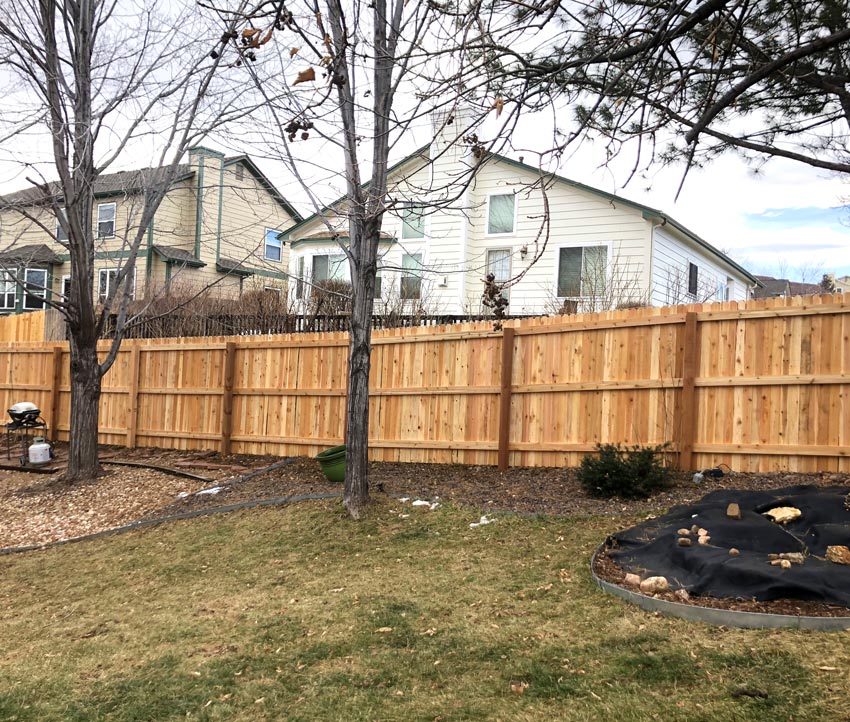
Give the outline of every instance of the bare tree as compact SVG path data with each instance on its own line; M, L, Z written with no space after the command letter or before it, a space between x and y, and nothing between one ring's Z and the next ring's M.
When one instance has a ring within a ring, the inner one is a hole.
M463 208L463 194L489 151L498 145L517 119L520 105L506 106L498 61L482 39L494 35L504 42L520 35L526 24L514 15L478 8L469 13L448 4L379 0L369 3L305 0L301 2L261 2L253 11L240 17L239 35L233 38L230 57L242 59L260 94L285 97L276 84L284 83L291 91L284 104L267 103L264 120L274 132L281 157L299 181L317 214L326 220L327 235L338 239L349 264L351 289L351 320L346 438L347 464L344 502L350 514L358 519L368 501L368 421L371 327L382 225L386 212L398 212L405 200L415 196L423 214ZM394 151L411 148L411 136L433 123L438 132L449 126L457 128L454 140L443 146L430 145L430 163L436 165L463 146L468 152L456 175L438 189L433 183L406 182L404 189L392 186L389 159ZM343 183L342 196L330 204L315 191L319 183L339 175ZM488 115L498 120L489 140L477 137L473 125ZM460 104L472 110L463 121ZM222 14L225 8L209 2L210 8ZM309 143L323 143L322 153Z
M43 303L58 309L68 322L71 360L71 435L66 480L88 479L98 474L98 410L102 378L115 361L127 322L136 262L142 241L161 202L173 182L183 153L219 123L245 112L233 85L222 81L220 53L228 38L209 42L210 31L190 4L148 5L86 0L65 3L54 0L7 0L0 9L0 70L5 88L21 88L0 116L0 133L7 162L17 159L31 189L6 201L8 207L68 254L71 270L68 294L57 299L31 284L24 286L26 294L44 296ZM118 262L105 294L95 298L94 263L98 230L93 220L94 199L105 171L141 154L157 160L153 167L127 176L126 181L141 200L135 221L124 236ZM105 357L99 359L96 345L110 313L118 317L113 339ZM47 142L49 161L38 163L39 142Z

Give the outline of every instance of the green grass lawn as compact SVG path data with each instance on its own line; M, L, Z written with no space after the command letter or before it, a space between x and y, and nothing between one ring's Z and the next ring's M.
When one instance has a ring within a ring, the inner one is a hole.
M346 520L337 501L261 509L177 523L108 539L0 559L0 721L151 720L506 720L688 720L849 720L848 632L752 631L718 628L654 616L596 590L587 567L591 552L612 528L611 520L501 517L494 524L470 530L475 514L448 506L425 512L383 499L363 523Z

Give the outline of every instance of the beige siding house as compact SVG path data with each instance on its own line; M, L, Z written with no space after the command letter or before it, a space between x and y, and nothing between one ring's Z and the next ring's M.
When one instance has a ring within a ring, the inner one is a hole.
M738 264L664 213L553 174L541 174L538 169L500 155L475 153L438 135L436 142L411 154L390 171L389 209L382 228L378 314L382 308L448 314L481 313L483 278L491 271L499 282L508 280L509 313L528 314L610 309L635 305L663 305L712 300L744 300L759 282ZM328 279L347 280L348 270L342 246L348 242L343 202L338 202L286 230L283 237L290 246L289 271L298 282L298 297L306 301L314 285Z
M188 162L181 165L145 235L136 266L134 293L136 298L151 298L158 294L191 292L207 287L222 297L238 297L245 289L284 291L286 286L287 250L279 238L281 230L302 219L248 156L227 157L216 151L197 146L188 152ZM65 235L52 208L44 203L44 190L26 190L0 198L0 315L43 308L45 298L57 300L66 290L71 277ZM129 245L138 230L144 189L158 168L101 175L96 186L92 222L96 237L94 292L104 297L128 254Z

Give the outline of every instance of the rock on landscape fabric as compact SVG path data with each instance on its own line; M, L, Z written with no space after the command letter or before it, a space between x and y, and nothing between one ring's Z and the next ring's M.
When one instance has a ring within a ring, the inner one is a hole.
M665 576L673 589L684 588L691 594L762 601L784 598L819 601L850 607L850 566L825 560L828 546L850 546L850 487L795 486L771 491L748 491L722 490L711 493L694 505L676 507L665 515L613 535L609 540L608 554L625 570L645 576ZM799 518L784 524L775 523L765 512L777 507L792 507L801 511ZM769 556L795 552L804 554L803 564L773 565ZM704 529L710 537L708 544L696 544L698 529ZM726 515L729 504L739 504L741 519ZM678 538L691 536L695 542L687 547L679 545ZM738 549L740 554L730 555L729 549Z

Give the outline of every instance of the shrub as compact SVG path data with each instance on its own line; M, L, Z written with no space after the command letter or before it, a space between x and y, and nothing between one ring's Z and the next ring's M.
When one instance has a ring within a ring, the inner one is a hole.
M579 472L579 478L582 488L591 496L610 498L616 496L626 499L643 499L667 485L667 470L663 463L662 453L668 444L652 447L623 447L619 444L597 444L597 456L586 456L582 460Z

